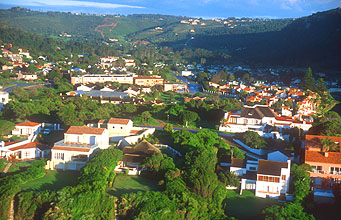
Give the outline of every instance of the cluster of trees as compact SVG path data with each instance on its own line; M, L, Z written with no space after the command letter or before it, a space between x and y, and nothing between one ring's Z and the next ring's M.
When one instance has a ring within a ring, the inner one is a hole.
M144 160L143 166L148 168L154 178L158 178L164 187L164 191L160 192L153 192L126 194L121 197L119 201L119 219L224 219L228 218L224 213L223 206L223 202L226 195L226 184L236 185L236 179L228 174L220 174L219 180L216 171L216 165L219 161L218 159L219 149L225 149L230 153L231 149L216 133L208 131L200 131L195 134L186 130L182 130L174 132L171 128L167 128L165 132L169 132L174 142L174 148L183 153L184 157L174 164L172 159L162 154L155 154L151 157Z
M257 132L251 131L247 131L243 133L241 138L246 145L253 148L258 149L266 147L267 143L265 139L260 136Z
M79 179L79 184L73 187L65 187L56 192L52 192L46 191L38 193L28 192L22 192L18 195L19 201L18 207L16 215L19 219L20 215L26 219L40 218L41 219L109 219L115 219L115 199L105 193L106 187L111 184L115 176L114 169L122 155L121 151L117 149L106 149L96 152L92 159L88 162L82 170Z

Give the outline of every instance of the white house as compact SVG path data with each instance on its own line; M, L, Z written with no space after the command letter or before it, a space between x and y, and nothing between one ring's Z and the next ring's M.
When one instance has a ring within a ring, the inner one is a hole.
M100 149L106 149L109 145L109 133L107 129L101 128L93 128L85 126L71 126L64 134L64 139L60 141L56 142L51 150L51 160L47 164L47 169L78 170L83 167L90 158L91 154Z
M251 190L255 191L255 195L259 197L269 197L278 198L282 194L287 194L289 189L290 171L291 161L290 159L285 162L274 161L264 160L255 161L239 159L233 158L230 169L231 172L235 172L241 179L241 189Z
M259 160L258 168L257 173L257 177L255 195L259 197L264 197L264 198L268 197L277 198L282 194L283 195L287 194L289 190L290 171L291 163L291 159L286 162L271 161L265 160Z
M4 158L11 161L11 160L16 159L22 160L31 159L41 158L44 157L48 154L49 150L48 146L45 145L40 143L34 142L25 141L19 142L2 142L4 141L0 142L0 154L1 158Z
M23 122L16 124L14 131L13 129L12 131L12 135L19 135L17 136L25 135L30 136L30 135L39 133L41 129L41 125L40 123L30 122Z
M262 105L257 105L253 106L244 106L241 113L237 113L227 112L224 116L225 122L222 123L219 128L220 131L233 132L244 132L250 130L264 130L265 124L272 125L275 121L276 115L268 106Z
M109 132L109 136L112 140L112 137L116 137L120 139L124 138L123 137L131 135L131 132L133 128L133 122L129 119L115 118L111 118L107 120L98 120L97 122L90 124L89 125L89 126L97 128L104 128L108 130Z

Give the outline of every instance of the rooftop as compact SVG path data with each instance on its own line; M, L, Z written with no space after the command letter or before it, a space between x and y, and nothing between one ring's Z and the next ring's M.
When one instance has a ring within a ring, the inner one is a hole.
M90 134L101 135L103 133L105 129L103 128L95 128L84 126L71 126L66 132L65 134L77 134L81 135L82 134Z
M40 123L30 122L24 122L16 124L16 126L23 126L34 127L40 125Z
M288 164L287 162L283 162L264 160L259 160L258 169L257 174L269 175L276 176L280 176L281 174L281 169L284 168L288 168Z

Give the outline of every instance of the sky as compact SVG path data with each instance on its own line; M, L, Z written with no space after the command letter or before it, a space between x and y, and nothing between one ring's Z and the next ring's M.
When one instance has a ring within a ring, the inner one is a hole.
M0 0L0 8L7 9L16 6L24 7L33 10L48 11L81 12L86 13L109 14L156 14L175 15L192 17L213 18L241 17L266 18L294 18L311 15L313 13L336 8L341 6L341 0Z

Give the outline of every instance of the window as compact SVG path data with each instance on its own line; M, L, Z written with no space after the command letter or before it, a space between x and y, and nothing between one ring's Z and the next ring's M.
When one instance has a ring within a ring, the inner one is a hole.
M123 127L120 128L123 129Z
M338 175L341 174L340 171L341 173L341 168L337 167L330 167L330 174L334 174Z
M282 175L282 180L286 180L286 175Z
M55 153L55 159L59 159L64 160L64 153Z
M274 182L279 183L279 179L281 179L279 177L275 177L274 180Z
M263 176L258 176L258 181L263 181Z

